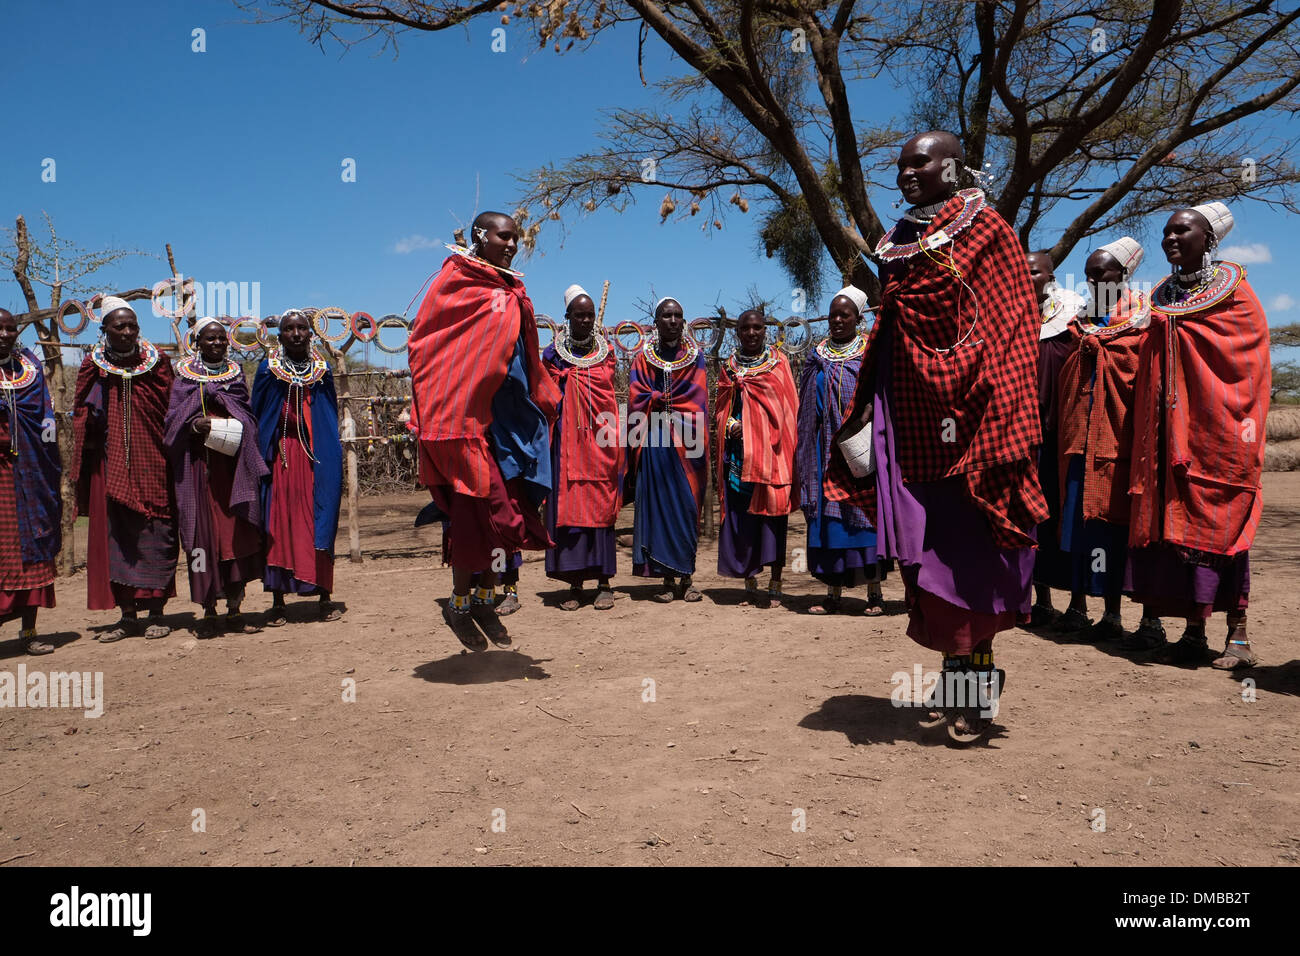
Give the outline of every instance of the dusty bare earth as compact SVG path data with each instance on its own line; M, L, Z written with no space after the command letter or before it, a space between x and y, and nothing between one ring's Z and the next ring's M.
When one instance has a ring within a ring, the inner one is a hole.
M891 616L875 619L736 607L739 589L716 579L714 547L701 548L703 603L654 605L648 586L625 575L616 583L630 596L609 612L561 612L539 558L523 566L524 610L508 619L518 650L465 655L441 623L437 604L449 591L449 570L438 567L438 533L411 529L421 495L364 502L364 564L338 563L337 596L349 606L341 623L308 623L312 602L296 604L289 627L197 643L187 629L162 640L99 645L89 637L114 616L84 611L85 576L59 581L59 608L42 617L43 632L57 634L58 653L40 659L19 656L13 623L0 636L0 669L103 671L106 703L98 720L68 709L0 709L0 861L10 865L163 864L1073 864L1295 864L1300 858L1300 592L1300 474L1268 474L1265 517L1252 559L1251 634L1264 663L1252 671L1256 700L1244 701L1240 676L1139 664L1095 647L1059 644L1021 630L1001 636L997 653L1009 676L997 734L984 746L962 750L915 726L916 712L890 705L890 674L937 662L905 638L898 579L885 584ZM184 577L170 621L180 629L193 623ZM797 596L818 593L810 576L791 573L787 588ZM247 609L261 612L270 600L258 592ZM355 680L355 702L343 701L347 679ZM1214 642L1225 630L1221 616L1210 625ZM1138 611L1126 604L1125 623L1135 627Z

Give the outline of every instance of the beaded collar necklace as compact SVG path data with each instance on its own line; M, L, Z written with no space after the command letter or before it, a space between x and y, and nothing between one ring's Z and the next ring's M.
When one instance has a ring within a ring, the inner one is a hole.
M648 363L652 366L668 372L674 372L695 364L699 353L699 349L692 336L684 333L680 341L681 352L677 359L671 360L661 357L657 352L657 337L649 338L642 347L642 354Z
M220 383L233 380L241 375L241 369L237 364L225 358L220 365L215 367L209 366L202 360L201 356L196 355L190 360L180 364L176 368L177 374L186 380L203 383Z
M851 341L842 345L836 345L829 336L816 346L816 352L825 361L837 363L856 358L864 354L866 347L866 336L858 332Z
M1246 269L1238 263L1225 260L1215 264L1213 274L1201 284L1188 290L1179 282L1176 274L1165 277L1153 290L1151 296L1151 307L1165 315L1180 316L1206 310L1229 298L1246 276Z
M727 360L727 368L735 377L740 378L758 375L770 371L776 367L778 360L777 354L770 348L765 347L758 355L750 357L742 356L738 350L732 353Z
M139 359L136 365L128 367L114 365L109 359L106 343L100 341L91 350L91 360L100 370L127 380L147 373L153 369L159 358L159 352L152 344L143 339L137 339L137 348Z
M911 207L904 215L905 219L923 225L929 224L938 214L952 197L948 196L931 204Z
M11 458L18 458L17 435L18 431L17 420L17 392L34 382L37 376L37 370L35 364L15 348L5 360L0 363L0 387L4 392L4 405L7 409L9 422L10 439L8 453ZM15 357L18 362L18 369L14 369Z
M30 359L15 348L6 360L0 360L0 388L13 392L25 388L35 381L38 369ZM17 368L13 367L16 360Z
M524 273L506 267L498 266L474 254L467 248L451 244L446 244L446 248L457 255L495 270L504 274L519 278L524 278Z
M609 354L609 345L603 336L593 334L584 344L588 344L595 338L595 347L591 352L580 356L573 353L572 348L575 344L567 329L555 337L555 351L566 362L578 368L589 368L603 363Z
M985 194L980 189L966 189L958 192L953 198L960 199L962 204L955 217L948 225L927 236L918 236L917 241L898 245L891 240L898 228L897 224L887 232L876 246L875 257L886 262L909 258L924 251L931 250L951 241L971 224L979 212L986 204ZM932 206L918 207L917 212L929 210ZM923 220L909 216L915 222L921 224ZM925 220L923 224L928 226L933 220ZM947 206L950 200L945 201L941 209Z
M268 356L268 370L278 379L292 385L308 386L315 384L323 379L328 369L328 365L322 357L310 351L308 359L300 363L288 357L281 348L275 348Z
M1119 300L1111 313L1112 317L1122 308L1125 313L1125 319L1104 326L1090 321L1081 316L1076 321L1081 333L1086 336L1113 337L1123 332L1145 328L1150 322L1150 299L1138 289L1125 289L1124 297Z

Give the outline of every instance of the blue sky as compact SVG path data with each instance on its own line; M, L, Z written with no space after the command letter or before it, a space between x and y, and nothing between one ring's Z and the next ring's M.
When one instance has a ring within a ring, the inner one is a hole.
M512 208L517 189L510 175L594 147L602 108L650 105L655 91L643 88L637 74L634 29L619 29L584 53L539 51L512 26L505 54L491 52L493 18L439 34L403 36L397 60L373 42L343 55L314 48L291 24L254 25L228 0L187 0L183 3L5 0L0 15L0 45L11 99L4 148L0 149L1 221L9 227L20 212L40 237L42 209L52 215L61 235L84 247L125 246L161 257L128 260L97 275L102 288L150 285L168 274L162 244L172 242L181 271L204 281L259 283L262 315L297 306L336 305L373 314L400 313L445 256L441 243L479 208ZM671 293L695 316L720 303L733 310L751 285L776 301L788 301L790 285L774 262L755 253L753 218L734 211L722 231L701 232L699 219L659 224L660 191L649 191L629 211L569 220L567 237L543 230L538 255L517 261L539 312L562 313L562 289L576 281L598 294L602 279L612 280L607 321L639 317L636 302ZM1300 320L1300 293L1284 278L1293 218L1252 203L1238 203L1228 257L1242 258L1273 325ZM897 113L905 102L885 78L870 89L872 107ZM646 73L653 80L675 67L653 34L647 44ZM1156 281L1166 270L1153 233L1139 280ZM24 312L16 282L0 276L0 305ZM1084 247L1056 271L1081 277ZM206 29L206 53L191 52L193 28ZM873 194L881 214L890 214L894 192ZM42 161L56 160L56 182L41 182ZM356 182L342 182L341 162L356 160ZM162 320L147 318L146 335L163 337Z

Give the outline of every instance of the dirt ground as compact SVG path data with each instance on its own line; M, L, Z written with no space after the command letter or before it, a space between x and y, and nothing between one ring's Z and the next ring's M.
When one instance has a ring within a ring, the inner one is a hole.
M610 612L560 612L538 554L522 568L523 610L507 619L517 649L466 655L442 624L437 603L450 592L450 571L438 566L438 532L411 527L421 494L363 502L364 564L350 565L341 535L335 595L349 607L340 623L310 622L311 601L292 605L289 627L196 642L183 575L169 638L100 645L89 638L115 615L85 612L85 575L58 582L58 609L42 615L42 630L60 645L54 656L20 656L13 623L0 634L0 669L103 671L105 705L97 720L70 709L0 709L0 861L10 865L733 864L1296 864L1300 859L1300 590L1300 473L1266 475L1266 510L1252 559L1251 636L1263 663L1251 671L1255 700L1244 700L1241 675L1140 664L1107 649L1058 643L1019 629L1000 636L996 650L1009 679L995 735L983 746L961 749L916 726L917 711L891 705L892 673L937 667L937 657L905 638L898 577L884 585L890 616L812 617L801 610L820 587L808 574L787 573L799 611L741 608L738 582L720 582L712 542L700 548L702 603L657 605L621 553L620 599ZM245 608L260 613L270 600L258 590ZM794 518L789 546L802 544L802 521ZM1222 616L1211 621L1211 642L1223 641ZM1125 624L1136 627L1137 609L1125 603Z

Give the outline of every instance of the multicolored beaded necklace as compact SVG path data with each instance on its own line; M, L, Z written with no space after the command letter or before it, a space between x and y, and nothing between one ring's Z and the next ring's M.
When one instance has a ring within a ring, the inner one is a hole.
M16 440L17 426L17 392L36 381L37 371L35 364L15 348L0 366L0 389L4 390L9 420L10 442L9 455L14 458L18 457ZM14 359L18 360L18 369L14 369Z
M1150 300L1140 289L1126 289L1124 296L1115 307L1124 306L1127 316L1121 321L1106 325L1102 325L1087 321L1083 316L1076 320L1081 333L1086 336L1092 335L1110 337L1135 328L1142 328L1149 324L1150 314Z
M221 366L209 366L197 355L189 360L180 364L176 368L176 373L187 380L202 383L221 383L234 380L242 374L241 366L228 359L223 359ZM213 372L214 367L219 370Z
M835 363L846 361L860 356L865 353L867 339L865 335L858 333L847 343L838 347L829 336L816 345L816 352L825 361Z
M875 257L886 262L909 258L923 252L927 252L951 241L971 224L979 212L986 204L985 193L979 189L967 189L957 192L954 198L961 198L963 205L951 223L928 236L919 236L916 241L897 245L891 240L899 226L893 226L882 238L875 248ZM914 219L923 229L928 222L922 223L920 219Z
M276 348L267 356L268 370L278 379L292 385L312 385L322 380L328 370L328 363L319 355L314 352L309 352L309 357L305 362L299 363L286 356L281 348Z
M1178 282L1176 274L1165 277L1151 293L1152 307L1165 315L1180 316L1206 310L1229 298L1247 275L1243 265L1227 260L1216 263L1213 273L1206 281L1189 289Z
M302 429L302 412L306 388L322 380L328 368L326 361L315 353L310 353L307 361L299 363L285 355L278 347L268 357L268 368L276 378L288 384L281 417L279 447L281 463L284 469L288 469L287 455L285 443L291 401L296 411L295 420L297 440L311 462L318 463L312 453L311 445Z
M671 393L674 372L694 365L698 357L699 351L698 345L690 334L684 334L679 341L680 355L676 360L667 360L657 354L658 336L657 331L642 345L642 353L648 364L663 371L663 391L665 407L665 413L671 415L673 409Z
M125 469L129 475L130 467L131 401L131 385L133 378L149 373L159 361L159 351L145 339L137 339L137 352L139 359L136 365L129 367L115 365L108 359L106 343L100 340L91 350L91 361L100 369L106 373L117 376L122 379L122 422Z
M777 354L770 348L765 347L763 351L756 356L750 357L742 356L738 350L732 353L727 359L727 368L732 375L737 378L749 377L770 371L776 367L778 360Z
M555 345L556 353L567 363L577 368L583 369L590 368L603 363L609 354L610 348L608 343L603 336L594 334L595 348L585 355L579 356L572 351L573 342L569 330L565 329L559 334L555 336ZM591 344L590 337L585 344Z

